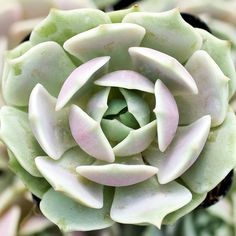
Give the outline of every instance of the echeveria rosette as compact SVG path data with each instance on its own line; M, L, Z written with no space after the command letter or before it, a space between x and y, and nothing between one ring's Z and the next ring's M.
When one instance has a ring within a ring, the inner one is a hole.
M41 199L40 208L44 215L65 231L85 231L109 227L115 222L130 224L152 224L159 227L163 224L173 223L180 217L191 211L203 201L207 193L223 180L236 164L236 123L235 116L228 105L229 98L235 91L235 71L230 55L230 44L226 41L220 40L203 30L194 28L184 21L177 9L161 13L138 12L138 6L126 10L108 13L91 9L64 11L53 10L46 19L34 29L29 40L7 54L3 78L3 95L7 105L1 109L1 138L8 148L10 155L10 165L35 195Z

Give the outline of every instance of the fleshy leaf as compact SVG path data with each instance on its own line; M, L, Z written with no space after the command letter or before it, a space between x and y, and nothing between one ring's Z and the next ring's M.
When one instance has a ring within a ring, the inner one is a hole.
M87 113L95 120L99 122L101 121L103 116L107 110L108 108L107 101L108 103L108 97L110 92L110 88L105 88L95 94L89 101L87 108Z
M236 135L235 137L236 129L236 120L235 116L233 112L229 112L226 117L224 123L220 126L211 130L209 136L202 153L194 164L182 177L183 180L189 188L193 191L197 193L202 193L207 192L211 190L226 177L227 174L235 167L236 163Z
M66 80L63 85L58 96L58 100L56 106L56 110L58 110L65 106L75 93L78 93L81 89L89 84L92 76L100 69L107 64L110 59L110 57L100 57L91 60L83 64L73 71L70 75Z
M110 119L102 119L101 124L102 129L105 135L109 141L121 142L119 141L121 141L128 136L129 132L133 130L133 129L125 125L118 120L116 119L108 120Z
M69 117L69 121L72 134L75 140L82 149L90 155L96 158L96 159L103 160L109 162L113 162L115 158L112 148L105 136L101 128L99 123L94 120L83 111L82 109L75 105L71 106L71 111Z
M211 34L206 31L201 29L197 29L201 36L202 36L203 40L202 50L203 50L207 51L209 55L210 55L220 68L226 77L230 78L229 85L229 98L231 98L234 93L236 89L236 74L235 69L232 58L231 57L231 45L229 41L221 40L217 38Z
M127 107L127 104L124 99L119 99L115 98L110 101L109 102L108 108L105 114L104 113L104 117L109 116L118 115L123 109Z
M197 94L198 90L196 84L194 80L187 70L174 58L164 53L149 48L141 47L133 47L129 49L129 51L131 57L134 65L137 71L151 79L154 83L158 79L162 80L162 82L166 85L173 95L186 94Z
M90 180L103 185L114 186L120 187L121 186L127 186L131 185L136 184L145 180L156 174L158 170L156 167L154 167L146 165L133 165L119 164L115 163L115 164L100 165L86 166L81 166L77 167L76 171L81 175Z
M33 30L31 34L30 41L36 44L47 41L53 41L57 42L62 45L67 39L79 33L86 31L95 27L101 24L106 24L111 22L109 17L103 12L95 9L80 9L65 11L57 10L53 9L45 20L44 20Z
M37 157L35 161L38 168L41 173L53 187L55 191L63 192L67 196L72 198L76 201L82 204L92 208L102 208L103 204L103 187L93 182L87 181L76 173L76 167L81 165L92 164L92 158L90 157L78 148L76 149L72 149L65 153L61 159L57 161L52 160L50 157Z
M128 107L128 111L133 115L141 127L147 124L150 120L150 110L148 105L144 99L133 91L129 91L124 89L120 89L120 90L126 101Z
M3 88L3 92L4 98L8 104L19 106L27 106L29 97L32 90L37 83L42 84L49 92L53 96L57 97L58 94L64 81L75 67L71 61L61 47L57 43L53 42L46 42L37 45L27 51L26 53L19 57L12 60L8 60L7 65L8 63L9 69L8 74L6 78L4 78Z
M195 29L183 20L177 8L172 10L161 13L139 12L131 13L125 16L123 20L124 23L134 23L140 25L146 29L146 34L140 46L151 48L167 54L177 59L180 63L184 63L194 52L200 48L202 44L202 40L199 34L195 30Z
M203 116L207 115L211 115L212 121L212 126L214 127L221 124L225 117L227 111L228 105L228 79L222 72L214 60L210 57L208 53L202 50L199 50L194 53L188 61L185 67L193 77L197 85L199 93L197 95L193 95L177 96L176 100L178 107L180 118L180 124L188 124L194 121Z
M128 52L128 48L134 46L139 46L143 38L145 33L145 29L141 26L134 24L129 24L119 23L115 24L104 24L92 29L77 35L67 40L64 45L65 50L82 61L85 62L93 58L100 56L111 56L110 71L121 69L127 69L131 68L131 63L130 58Z
M172 224L176 223L177 220L183 216L186 215L191 212L198 206L203 202L207 195L207 193L197 194L193 192L192 193L192 200L186 205L174 212L169 214L164 218L163 223L164 224L168 224L172 225Z
M111 210L111 218L115 221L120 223L131 224L144 224L149 223L154 225L160 229L163 218L168 214L180 208L189 203L192 197L191 193L188 189L181 185L175 182L170 183L165 185L159 185L155 177L153 178L141 183L131 186L125 187L121 187L116 189L114 198Z
M156 120L155 120L150 123L136 130L131 131L127 137L113 148L115 155L120 156L128 156L132 155L137 154L145 150L152 142L156 135Z
M102 209L95 209L86 207L82 205L68 197L59 192L57 192L52 189L51 188L44 196L40 204L40 208L43 214L50 220L54 223L58 225L60 229L67 232L76 231L83 231L96 230L108 227L112 225L113 223L109 216L110 206L111 206L112 194L111 192L105 191L104 196L104 205Z
M21 166L18 162L14 155L9 150L8 154L10 158L9 164L9 168L14 172L16 173L18 177L22 180L24 184L27 188L31 192L36 196L39 198L42 198L45 192L47 192L50 187L49 183L43 178L37 177L35 177L31 175L23 168Z
M165 184L177 178L183 174L196 160L201 152L206 142L209 132L210 128L211 120L210 116L205 116L196 121L190 125L183 127L179 127L173 141L166 151L163 153L157 151L155 156L153 152L150 156L146 154L146 158L149 163L154 166L157 166L159 170L158 175L158 179L161 184Z
M179 116L177 105L174 98L168 89L161 80L157 80L155 84L155 91L156 105L154 111L155 114L157 119L157 132L159 148L163 153L172 141L175 135L178 126Z
M119 71L112 72L105 75L99 79L94 82L97 85L111 87L117 87L122 88L139 90L144 92L153 93L154 93L154 85L149 79L134 71L126 70L117 70Z
M47 154L52 158L56 160L62 156L65 151L76 145L70 132L68 117L67 115L68 109L57 112L55 110L56 102L56 98L52 97L42 85L38 84L33 90L30 96L29 105L29 119L32 130L36 138L40 145Z
M38 155L44 155L44 153L38 144L32 133L29 125L27 113L21 111L17 109L12 107L5 106L1 108L0 119L1 117L1 123L0 134L1 138L6 145L11 151L13 153L17 160L24 169L32 175L36 177L42 177L35 165L34 160Z
M4 215L0 217L0 235L5 236L13 236L17 235L18 224L19 224L21 213L20 207L16 206L11 207L8 211L4 213Z
M121 23L124 17L128 14L134 12L139 12L140 10L139 5L136 4L131 7L127 9L119 10L112 11L107 13L107 14L110 18L113 24L114 23Z

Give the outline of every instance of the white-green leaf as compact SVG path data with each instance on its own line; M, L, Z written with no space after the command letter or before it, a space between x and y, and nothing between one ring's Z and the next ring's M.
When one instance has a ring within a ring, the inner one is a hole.
M154 111L157 121L157 132L159 149L163 152L165 151L172 141L175 135L178 126L179 116L177 105L174 98L168 89L161 80L157 80L155 84L155 95L156 103Z
M85 87L88 91L88 86L92 84L92 76L106 65L110 59L110 57L99 57L91 60L83 64L74 70L69 76L64 83L62 87L58 96L58 98L56 106L56 110L59 110L64 107L73 96L77 93L77 94L82 91Z
M131 131L127 137L113 148L113 150L116 156L128 156L132 155L137 154L145 150L152 142L156 135L156 120L155 120L150 123L136 130Z
M167 54L177 59L180 63L184 63L196 50L200 49L202 44L202 40L200 36L195 29L183 20L177 8L172 10L160 13L140 12L131 13L125 16L123 20L124 23L132 23L140 25L146 29L146 34L142 42L141 46L151 48Z
M1 108L0 117L1 123L0 134L1 138L14 155L22 167L26 170L32 175L36 177L42 177L36 166L34 161L37 156L44 155L44 153L40 147L32 133L29 123L27 113L21 111L17 109L12 107L5 106Z
M126 23L118 23L116 24L105 24L79 34L67 40L64 45L65 50L74 56L78 58L83 62L85 62L93 58L100 56L111 56L110 71L121 69L127 69L131 68L131 63L130 58L128 52L128 47L139 46L143 38L145 33L145 29L139 25Z
M104 12L94 9L78 9L66 11L56 10L57 9L52 9L47 17L33 30L31 34L30 41L36 44L47 41L53 41L57 42L62 45L69 38L75 35L93 28L101 24L111 23L110 19Z
M32 130L36 138L40 145L47 154L50 157L56 160L62 156L65 151L76 145L71 134L69 126L68 115L68 108L60 111L55 111L56 102L56 98L50 95L45 88L41 84L37 84L33 90L30 96L29 105L29 119Z
M170 183L165 185L159 185L155 177L153 178L141 183L132 186L116 188L115 194L111 210L111 218L115 221L120 223L129 224L153 224L160 229L163 218L170 213L173 212L182 207L190 202L192 198L192 194L188 189L181 185L175 182Z
M154 85L149 79L134 71L128 70L119 70L107 74L100 78L94 82L97 85L109 87L116 87L128 89L133 89L143 91L143 92L154 93Z
M207 115L211 115L212 121L212 126L214 127L221 124L224 120L227 111L228 105L228 83L229 79L225 76L213 59L209 55L206 51L200 50L194 53L188 61L185 67L193 77L197 85L199 93L195 95L188 95L176 96L176 100L178 107L180 118L180 124L189 124L203 116Z
M161 184L165 184L177 178L182 175L185 171L189 169L192 164L196 161L204 147L210 130L211 120L210 116L205 116L196 121L190 125L183 127L179 127L172 143L168 148L162 155L158 155L158 152L156 158L162 159L161 164L160 162L159 168L158 179Z
M93 182L87 181L76 173L76 167L83 165L92 164L92 158L90 157L78 148L67 151L60 160L56 161L53 160L49 157L45 156L37 157L35 161L38 168L41 173L45 178L53 187L55 191L62 192L69 197L82 204L92 208L102 208L103 204L103 187Z
M115 158L112 148L104 134L101 128L99 123L86 114L82 109L75 105L73 105L70 112L69 119L70 128L73 136L75 140L81 148L82 149L90 155L96 158L96 159L103 160L109 162L113 162Z
M102 209L95 209L86 207L82 205L61 193L57 192L52 189L50 189L44 196L40 204L40 208L42 212L49 220L58 225L60 229L66 232L77 231L85 231L102 229L110 226L114 223L110 218L109 214L112 198L112 192L105 191L104 196L104 204Z
M8 68L7 75L4 76L3 93L4 98L8 104L16 106L28 106L28 102L30 94L35 85L39 83L43 85L48 91L51 95L57 97L62 86L65 80L74 69L75 67L72 62L68 57L61 46L54 42L45 42L40 44L39 44L30 49L21 56L11 60L8 60L7 63Z
M114 186L127 186L139 183L151 177L157 173L158 169L155 167L150 166L146 165L133 165L119 164L115 163L115 164L100 165L86 166L81 166L77 167L76 171L81 175L90 180L103 185Z
M150 48L140 47L131 47L129 51L132 61L136 70L150 79L154 82L158 79L162 80L162 82L166 85L173 95L192 94L198 94L198 89L194 80L187 70L173 57L159 51Z
M139 95L132 91L123 89L120 89L120 90L126 101L128 107L128 111L133 115L141 127L147 124L150 120L150 109L146 101Z
M189 188L193 191L197 193L202 193L207 192L211 190L226 177L227 174L235 167L236 163L236 118L233 112L229 112L226 117L224 123L220 126L211 130L208 139L202 152L198 159L194 164L182 177L183 180Z

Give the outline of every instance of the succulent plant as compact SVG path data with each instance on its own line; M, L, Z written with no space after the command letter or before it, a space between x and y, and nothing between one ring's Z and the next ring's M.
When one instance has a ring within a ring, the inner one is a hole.
M29 40L6 54L6 58L2 81L2 92L7 105L2 108L0 114L1 127L0 131L1 139L8 149L11 169L15 171L32 193L41 199L40 206L42 213L64 231L85 231L105 228L110 226L115 222L127 224L152 224L159 228L162 224L169 224L196 208L205 198L208 192L220 183L234 167L236 163L236 120L228 102L234 93L236 85L235 74L229 43L219 39L202 29L194 28L184 21L177 9L161 13L139 12L138 6L129 9L107 13L93 9L86 9L66 11L52 10L47 18L34 28Z

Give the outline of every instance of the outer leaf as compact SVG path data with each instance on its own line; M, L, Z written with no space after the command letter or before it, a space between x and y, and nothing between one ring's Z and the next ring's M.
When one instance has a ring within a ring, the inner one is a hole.
M44 155L44 153L38 144L31 131L28 120L27 114L17 109L8 106L4 106L1 110L0 116L1 120L1 125L0 134L3 141L12 152L15 156L17 160L24 169L32 175L37 177L41 176L34 162L35 158L40 155Z
M236 163L236 135L235 137L236 129L236 120L235 116L233 112L229 112L226 117L224 123L220 126L216 128L211 131L203 151L198 159L194 164L182 177L183 180L189 188L193 191L197 193L202 193L210 191L212 189L225 178L228 173L235 167Z
M82 149L90 155L100 160L108 161L109 162L113 162L115 158L113 151L100 126L100 124L94 120L89 116L80 108L77 106L73 105L69 116L69 121L72 134L75 140L79 145Z
M98 10L92 9L79 9L67 11L62 11L53 9L45 20L44 20L35 28L31 34L30 41L36 44L47 41L53 41L57 42L62 45L67 39L75 35L93 28L101 24L105 24L110 23L109 17L103 12ZM80 22L80 24L77 23Z
M130 24L119 23L115 24L104 24L92 29L77 35L67 40L64 45L65 50L82 61L85 62L93 58L100 56L111 56L110 71L121 69L127 69L131 68L131 63L128 52L128 48L134 46L139 46L144 36L145 32L144 28L135 24Z
M188 124L203 116L207 115L211 115L212 121L212 126L214 127L221 124L224 120L227 111L228 105L228 83L229 79L224 75L214 60L210 57L208 53L202 50L199 50L194 53L189 60L185 66L195 80L198 88L199 93L196 95L190 95L180 96L176 97L176 101L178 106L180 118L180 124Z
M48 155L52 158L56 160L60 158L63 154L67 150L76 145L70 132L68 117L68 109L57 112L55 110L56 103L56 99L50 95L47 91L42 85L38 84L33 90L30 96L29 105L29 119L31 126L33 132L40 145Z
M146 29L146 34L142 42L141 46L151 48L167 54L177 59L181 63L185 62L193 53L201 47L202 41L200 35L195 31L196 30L183 20L178 10L176 9L161 13L155 13L139 12L131 13L125 16L123 20L124 23L134 23L140 25Z
M50 186L47 181L43 178L35 177L31 175L23 168L21 166L18 162L14 156L11 152L8 152L10 158L9 165L10 169L16 173L23 182L27 188L28 189L35 195L39 198L42 198L45 192L47 192L50 187Z
M76 173L76 167L82 165L86 165L91 164L92 158L85 154L81 149L78 148L67 151L59 161L55 161L48 157L37 157L35 161L38 168L42 174L52 186L53 186L54 190L62 192L66 195L78 202L89 207L94 208L102 208L103 200L102 186L92 182L87 181Z
M30 49L23 55L15 59L8 61L8 65L9 69L8 74L4 79L3 88L3 92L4 98L8 104L19 106L27 106L29 97L32 90L37 83L39 83L46 87L51 95L57 97L58 94L64 81L75 67L61 47L57 43L53 42L44 42L46 43L39 44Z
M145 224L149 223L154 225L159 228L160 228L163 218L168 214L184 206L190 201L192 197L191 192L181 185L175 182L170 183L166 185L159 185L154 176L153 178L142 183L137 184L132 186L124 187L117 188L115 194L114 199L111 210L111 218L115 221L120 223L131 224Z
M59 226L61 230L68 232L73 231L84 231L95 230L105 228L111 226L113 223L109 216L110 207L111 205L112 193L108 191L105 192L104 207L101 209L95 209L89 208L79 204L61 193L57 192L52 189L50 189L44 196L40 204L40 208L43 214L51 221Z
M202 49L208 52L209 54L214 60L220 68L225 75L229 78L230 78L229 85L229 98L231 98L234 93L236 89L236 74L235 69L232 58L231 57L231 43L228 41L221 40L215 37L211 34L206 31L201 29L197 29L203 39L203 42Z
M192 200L186 205L174 212L169 214L164 218L163 223L164 224L168 224L173 225L171 224L177 223L175 222L183 216L186 215L191 212L199 205L203 202L207 195L207 193L197 194L193 192L192 193Z

